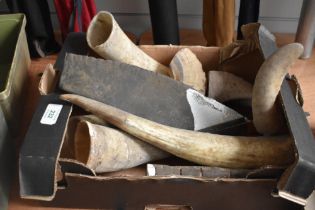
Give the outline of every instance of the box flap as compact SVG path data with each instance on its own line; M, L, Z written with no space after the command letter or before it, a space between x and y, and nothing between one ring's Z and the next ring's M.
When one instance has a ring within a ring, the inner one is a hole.
M315 143L313 135L306 118L304 112L302 108L292 93L291 88L288 81L284 79L281 89L281 98L284 106L284 110L288 125L295 142L297 153L296 161L294 165L287 169L287 170L281 178L278 184L279 195L284 198L300 204L305 206L306 200L311 194L315 188L315 158L314 154L315 150Z
M20 192L21 197L26 198L35 198L41 200L50 200L54 197L56 190L56 182L55 173L62 143L64 138L67 123L72 109L72 105L66 102L59 100L59 95L51 94L46 96L42 96L33 117L20 152L19 166Z

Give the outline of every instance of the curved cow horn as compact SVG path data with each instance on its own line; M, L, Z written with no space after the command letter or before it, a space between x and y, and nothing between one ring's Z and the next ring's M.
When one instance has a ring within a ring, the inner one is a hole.
M283 115L279 113L276 101L277 96L280 90L281 85L285 76L290 68L301 55L303 52L303 46L298 43L293 43L282 47L279 49L264 62L260 68L257 74L253 88L252 100L253 122L257 131L263 134L274 134L282 130L285 125L285 121Z
M283 166L289 165L294 159L293 139L287 136L277 137L245 137L218 135L198 132L175 128L159 124L136 116L110 106L78 95L67 94L61 96L61 99L68 101L90 112L111 123L117 127L140 139L174 155L193 162L203 165L223 167L234 168L255 168L268 165Z
M87 40L89 47L93 49L97 53L101 56L106 59L116 60L122 62L140 67L151 71L158 72L162 74L170 76L172 75L171 70L167 67L159 63L155 60L149 56L136 46L126 35L121 29L110 12L101 11L93 18L91 22L87 31Z

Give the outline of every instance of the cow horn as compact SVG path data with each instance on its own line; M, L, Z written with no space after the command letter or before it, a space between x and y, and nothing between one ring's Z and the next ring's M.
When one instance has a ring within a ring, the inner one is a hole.
M281 166L286 166L293 162L294 158L294 148L292 138L288 136L268 137L252 137L230 136L220 135L198 132L175 128L156 123L128 113L110 106L81 96L69 94L61 95L61 99L68 101L94 114L130 134L137 137L142 140L174 155L193 162L203 165L232 168L255 168L268 165Z

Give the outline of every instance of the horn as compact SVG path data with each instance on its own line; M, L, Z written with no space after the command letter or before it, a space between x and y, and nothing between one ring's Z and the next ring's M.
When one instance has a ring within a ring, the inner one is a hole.
M278 106L276 102L277 96L279 92L284 78L288 71L291 67L301 55L303 52L303 46L298 43L293 43L284 46L280 48L273 54L268 58L265 61L260 68L257 74L253 88L252 102L253 122L256 129L259 133L268 135L278 133L285 128L285 120L283 115L280 111Z
M173 78L182 82L192 87L196 90L204 94L205 94L205 88L206 78L201 63L196 56L190 49L186 48L184 48L177 52L173 58L170 64L171 69L173 74Z
M268 165L281 166L286 166L293 162L294 158L294 148L292 138L288 136L268 137L252 137L230 136L210 134L175 128L156 123L136 116L110 106L78 95L67 94L61 95L61 99L68 101L94 114L130 134L161 149L181 158L203 165L231 168L255 168Z
M140 67L148 70L160 73L166 75L171 76L171 70L167 67L159 63L145 53L132 42L121 29L111 13L105 11L101 11L93 18L88 28L87 33L87 42L90 48L94 50L99 55L106 59L116 60L122 62Z
M75 159L85 164L97 173L110 172L131 168L148 162L161 159L169 156L170 154L163 151L147 143L127 134L124 132L109 127L93 124L87 121L80 121L76 127L74 138L74 143Z
M252 96L252 85L248 82L241 78L231 73L222 71L209 71L208 75L209 75L208 97L213 98L219 101L219 102L223 102L236 99L250 99Z

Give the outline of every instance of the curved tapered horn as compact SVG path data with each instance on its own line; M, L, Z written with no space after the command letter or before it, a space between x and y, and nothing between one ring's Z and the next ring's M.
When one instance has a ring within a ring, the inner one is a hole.
M116 171L133 167L152 161L161 159L169 156L170 154L163 151L122 131L117 130L109 127L93 124L87 121L80 121L76 127L74 138L74 143L75 159L85 164L96 172L99 173Z
M140 139L172 154L187 160L203 165L234 168L255 168L268 165L282 166L286 166L294 161L294 150L292 137L245 137L218 135L179 129L163 125L141 118L105 104L77 95L67 94L61 96L61 99L68 101L96 115L132 135Z
M192 87L196 90L204 94L205 94L205 86L206 80L205 73L203 70L201 62L200 62L196 56L190 49L186 48L184 48L177 52L173 58L170 64L171 69L173 73L173 77L175 80L182 81L183 83L188 85Z
M252 95L252 85L248 82L241 78L231 73L222 71L209 71L208 76L209 74L208 96L208 97L213 98L220 102L223 102L236 99L251 99Z
M281 85L285 76L290 68L301 55L303 52L303 46L298 43L293 43L282 47L279 49L264 62L260 68L257 74L253 88L252 106L253 116L253 121L257 131L263 134L274 134L282 130L285 125L285 120L282 113L278 109L276 102L277 96L280 90Z
M90 48L94 50L99 55L106 59L116 60L122 62L140 67L151 71L158 72L165 75L171 76L171 70L167 67L159 63L155 60L149 56L136 46L126 35L121 29L110 12L101 11L93 18L91 22L87 31L87 42Z

